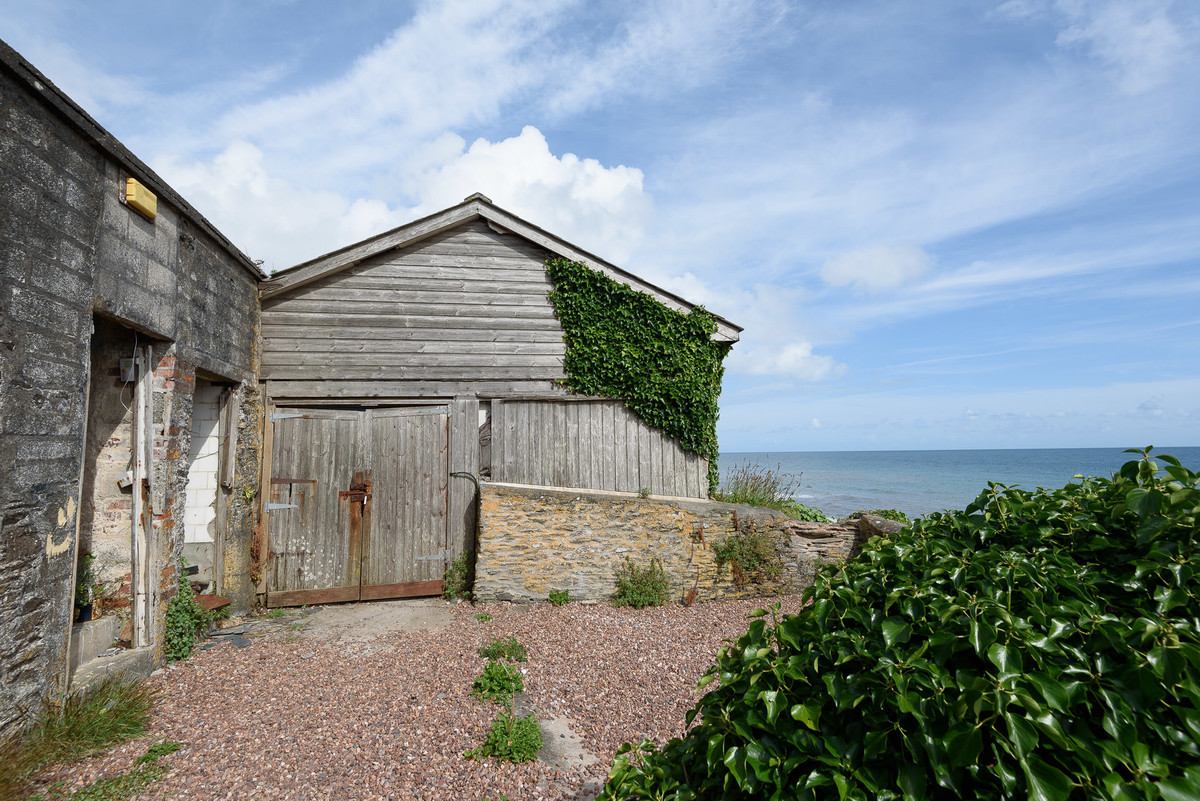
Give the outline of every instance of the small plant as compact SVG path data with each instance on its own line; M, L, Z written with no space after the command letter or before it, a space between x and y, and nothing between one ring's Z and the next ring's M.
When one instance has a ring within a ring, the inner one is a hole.
M165 651L168 661L177 661L187 659L192 653L196 639L206 631L213 619L213 615L203 608L195 599L195 593L185 577L181 572L177 593L168 604L166 612Z
M908 526L912 521L903 511L888 509L875 510L861 511L850 517L854 517L864 515L870 515L894 521L903 523Z
M819 510L808 507L796 501L793 497L801 485L802 473L784 473L777 467L774 471L759 464L746 462L730 471L719 489L713 496L715 500L730 503L738 503L775 509L794 519L807 522L830 523L834 520Z
M649 497L651 493L650 487L640 487L638 491L639 497L644 499Z
M765 532L755 531L737 531L723 541L713 543L712 548L717 561L718 574L725 565L729 565L735 585L740 589L750 582L768 581L778 579L782 572L782 564L771 536Z
M522 676L516 668L504 662L494 660L490 660L479 677L473 683L472 694L481 699L485 699L511 709L515 694L522 692L524 688Z
M130 771L112 777L100 778L69 795L65 790L48 796L47 801L69 800L74 801L117 801L139 795L155 782L163 778L168 771L169 766L158 761L161 757L179 750L180 743L172 741L164 741L151 746Z
M454 559L446 569L443 581L443 595L446 600L453 600L457 599L470 600L473 577L473 551L466 550Z
M94 567L95 553L85 553L80 556L76 572L76 579L74 599L74 606L80 608L92 603L94 589L98 582L97 576Z
M487 622L491 620L492 616L487 613L480 613L475 615L476 619L480 622Z
M498 760L519 763L534 760L544 744L539 726L534 715L518 717L502 712L499 719L493 722L489 734L481 746L465 753L464 758L475 760L494 756Z
M278 608L273 609L266 613L265 617L269 619L278 619L284 617L287 613L286 609Z
M40 718L30 727L0 742L0 798L20 798L28 788L28 780L38 770L52 763L79 759L114 745L137 737L144 733L150 712L159 697L157 692L141 684L133 684L114 676L106 679L89 691L68 697L60 705L47 700Z
M512 636L505 638L497 638L478 649L478 653L482 657L493 660L500 659L512 662L527 662L527 648Z
M648 566L643 567L636 564L627 556L616 573L616 590L612 600L613 605L618 607L627 606L639 608L664 605L670 597L670 583L660 560L655 557Z
M570 602L571 599L568 590L557 590L549 593L548 600L551 604L558 606L562 606Z

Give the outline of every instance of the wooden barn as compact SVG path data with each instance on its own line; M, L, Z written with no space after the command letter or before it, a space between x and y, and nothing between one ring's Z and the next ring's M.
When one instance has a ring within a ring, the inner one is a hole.
M260 586L272 606L440 594L446 565L473 543L478 477L511 484L652 493L665 496L708 497L708 462L634 416L621 401L571 394L563 388L564 333L548 297L547 258L563 258L583 264L674 309L687 313L694 304L648 283L473 195L459 205L280 273L261 285L262 379L268 402L263 478L264 561ZM742 329L718 317L713 339L733 343Z

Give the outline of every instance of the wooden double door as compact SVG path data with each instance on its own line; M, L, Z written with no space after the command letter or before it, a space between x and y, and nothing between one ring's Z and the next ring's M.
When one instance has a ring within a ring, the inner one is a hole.
M441 594L448 549L449 407L342 409L277 408L271 412L270 493L266 507L269 548L265 571L268 607L433 595Z

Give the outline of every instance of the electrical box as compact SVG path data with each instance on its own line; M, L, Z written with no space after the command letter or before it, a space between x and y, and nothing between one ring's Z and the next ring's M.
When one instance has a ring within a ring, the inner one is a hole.
M125 201L129 205L149 219L155 219L157 212L157 197L134 178L126 178Z
M122 358L120 361L120 378L123 383L130 383L136 380L137 375L136 362L134 358Z

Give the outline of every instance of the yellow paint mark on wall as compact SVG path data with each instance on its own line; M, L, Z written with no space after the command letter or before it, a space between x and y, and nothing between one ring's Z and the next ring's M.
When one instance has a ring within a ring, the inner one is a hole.
M73 540L70 532L64 537L61 543L54 542L54 531L48 535L46 546L47 557L55 557L68 551ZM74 521L76 509L74 499L69 499L66 505L58 510L57 528L61 529Z

